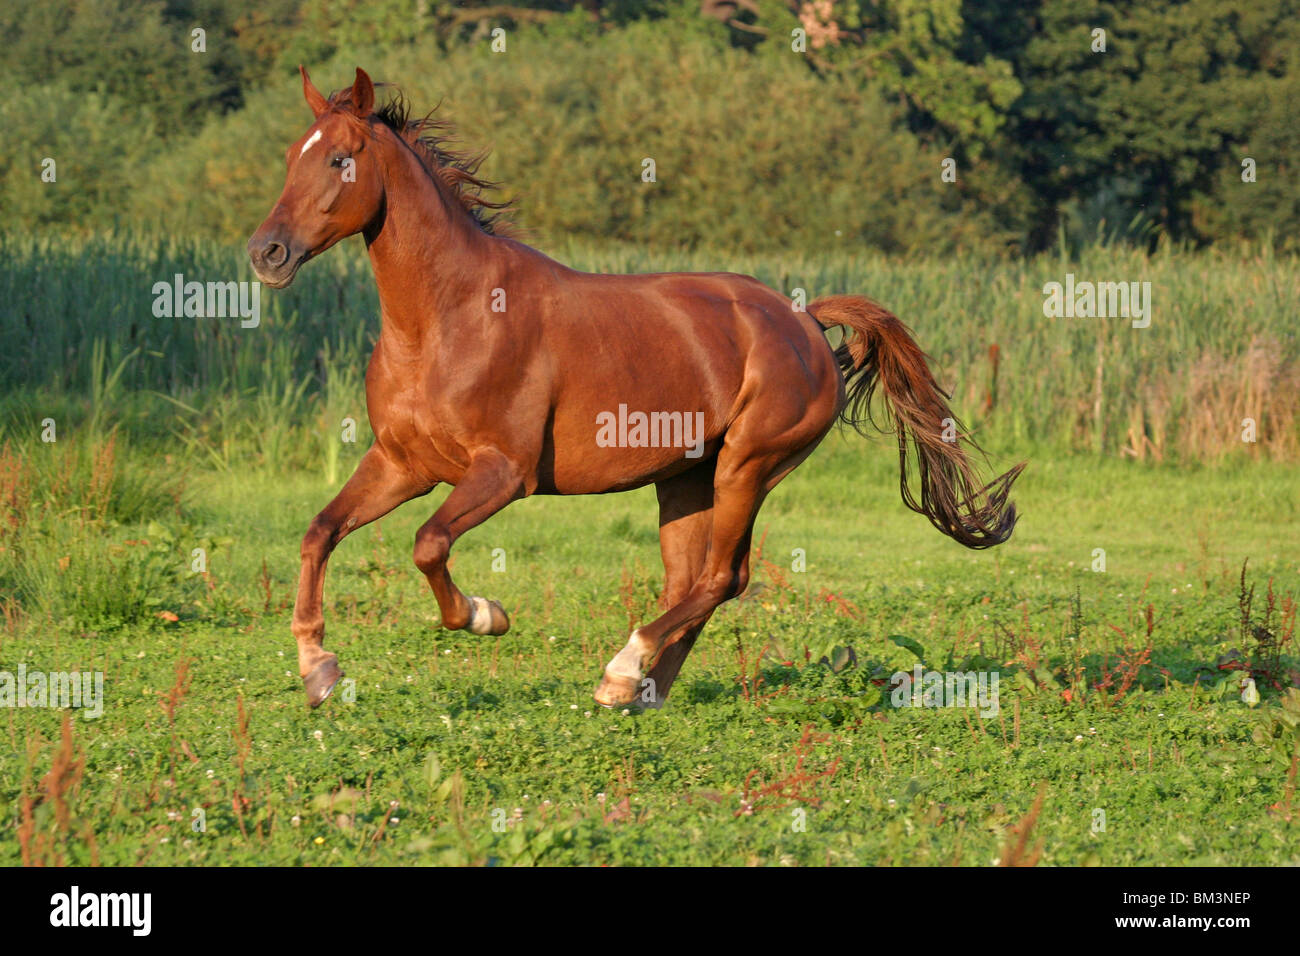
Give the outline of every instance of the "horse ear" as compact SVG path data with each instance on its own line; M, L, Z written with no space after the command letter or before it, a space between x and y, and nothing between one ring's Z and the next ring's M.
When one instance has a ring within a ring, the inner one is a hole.
M371 113L374 103L374 87L372 81L365 71L358 66L352 90L352 100L356 113L361 117L367 116Z
M305 67L300 64L300 71L302 79L304 96L315 117L319 118L328 108L328 102L311 81Z

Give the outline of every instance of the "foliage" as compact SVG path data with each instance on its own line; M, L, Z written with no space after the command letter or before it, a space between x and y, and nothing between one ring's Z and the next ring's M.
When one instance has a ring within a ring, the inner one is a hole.
M1290 145L1300 31L1291 0L1265 0L1241 11L1203 0L1154 3L1042 0L1020 5L851 0L703 4L538 0L513 4L279 0L250 9L226 0L131 4L119 0L55 0L0 13L7 97L1 111L14 148L0 162L1 210L8 220L80 230L122 223L157 223L182 236L245 237L276 196L280 152L307 122L292 71L305 61L324 85L344 86L359 63L461 123L467 142L498 149L487 168L524 199L522 222L541 237L580 236L679 246L718 242L742 249L827 248L832 241L896 251L1036 252L1057 244L1064 229L1074 241L1119 239L1148 247L1162 236L1191 244L1267 240L1290 250L1300 233L1300 181ZM49 156L67 171L56 187L40 181L40 160ZM190 30L207 31L207 52L191 52ZM658 182L641 182L641 161L658 163ZM939 178L942 159L956 160L956 182ZM493 29L504 29L505 52L492 52ZM1106 30L1106 52L1093 51L1095 29ZM1254 161L1256 182L1242 181L1246 159ZM806 32L807 49L792 50L797 30Z
M757 567L750 593L716 612L662 711L604 711L589 698L602 666L627 639L626 611L618 596L619 568L639 562L638 581L657 587L654 492L522 501L458 541L454 574L462 585L506 601L515 629L499 639L439 630L428 585L410 560L411 537L438 502L423 499L350 536L333 555L325 589L328 646L340 652L351 684L313 712L304 707L289 624L301 535L312 514L337 489L316 470L222 472L196 463L181 500L149 507L160 519L100 530L101 548L144 538L179 572L203 539L233 532L226 545L211 541L208 580L177 572L150 585L156 603L142 620L101 630L46 614L26 597L0 628L3 669L103 671L104 716L92 720L73 710L66 738L59 709L7 709L11 732L0 739L0 865L39 860L118 865L701 865L987 865L1002 860L1042 781L1047 785L1031 840L1045 865L1277 865L1297 863L1290 765L1296 748L1296 692L1264 686L1253 710L1232 681L1215 693L1216 660L1237 644L1240 556L1252 554L1251 577L1286 596L1300 593L1292 470L1264 461L1247 470L1158 468L1037 456L1018 489L1024 517L1014 539L998 552L971 554L943 539L899 502L889 446L833 437L771 495L759 519L771 557L806 548L807 571L786 575L790 601L778 608L772 572ZM918 665L918 647L929 669L999 671L998 713L982 716L967 707L892 706L889 675ZM1130 632L1141 633L1153 604L1152 656L1118 706L1093 691ZM1035 640L1039 662L1058 686L1027 689L1002 626ZM41 469L87 440L73 429L55 446L27 443L11 453ZM760 661L760 685L747 697L735 642L752 662L766 644L792 654ZM131 446L120 464L159 471L157 453ZM1102 544L1111 552L1106 574L1088 569L1089 550ZM626 523L649 537L572 533ZM852 647L857 661L835 669L836 647ZM496 547L508 550L507 571L492 571ZM816 598L824 588L845 598L842 608ZM55 574L60 553L41 555Z
M1041 446L1149 461L1300 459L1300 340L1289 323L1290 305L1300 297L1300 267L1293 258L1263 256L1252 262L1211 251L1146 254L1121 246L1084 248L1076 257L1049 255L1011 261L959 255L938 259L902 260L843 249L822 254L744 255L727 248L660 252L611 244L567 243L541 247L572 267L598 272L731 271L749 274L788 294L865 293L902 317L935 361L940 382L954 393L955 409L991 448ZM321 467L314 450L324 448L347 457L367 441L361 375L379 326L375 285L360 240L352 240L306 266L288 291L261 290L262 325L246 330L234 319L156 317L152 288L179 273L192 280L252 280L243 245L180 241L129 232L84 239L0 237L0 434L29 435L47 415L77 423L97 413L142 439L176 441L203 460L275 468L291 463ZM1087 280L1106 278L1151 282L1152 326L1137 330L1124 318L1046 318L1043 286L1070 273ZM336 440L344 416L359 422L358 445L341 449ZM95 403L96 381L115 390Z

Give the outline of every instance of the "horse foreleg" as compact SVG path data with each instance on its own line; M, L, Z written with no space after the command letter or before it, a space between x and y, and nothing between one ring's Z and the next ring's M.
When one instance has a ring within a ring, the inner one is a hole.
M498 452L485 452L475 457L452 492L429 520L417 531L414 553L415 564L425 575L437 599L444 629L467 629L476 634L500 635L509 629L509 619L500 603L475 596L466 596L453 582L446 565L451 547L462 534L486 520L512 501L524 496L525 490L520 470Z
M326 566L331 552L344 537L358 528L383 516L402 503L428 492L433 486L396 465L376 446L372 446L362 458L354 473L334 499L313 520L302 541L300 575L291 629L297 643L300 675L303 679L310 706L316 707L328 696L342 675L335 654L324 651L323 588Z

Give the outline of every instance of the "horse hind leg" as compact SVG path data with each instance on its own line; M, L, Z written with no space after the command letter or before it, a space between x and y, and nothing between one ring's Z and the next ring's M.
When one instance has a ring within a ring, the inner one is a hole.
M714 463L711 475L712 506L706 534L702 524L692 530L707 543L679 549L697 556L698 568L678 557L673 565L689 567L690 586L654 621L633 631L626 646L611 660L595 693L596 702L609 707L630 703L650 689L661 703L700 632L720 604L743 593L749 581L751 533L761 504L770 490L809 456L829 429L835 413L833 400L809 408L775 437L770 437L773 423L781 421L783 405L769 410L754 405L743 419L738 417ZM661 548L676 541L673 531L665 544L661 516ZM643 675L656 682L644 687ZM681 580L670 568L670 579ZM665 495L661 489L661 515Z
M660 514L660 544L665 573L665 584L659 600L661 610L666 610L681 601L704 569L712 523L713 499L713 459L689 471L657 484ZM645 707L656 709L662 706L679 671L707 620L667 638L657 659L639 683L637 702Z
M594 698L605 707L632 703L642 692L646 666L654 674L659 667L653 690L660 703L686 656L713 611L722 603L742 592L748 581L752 525L763 496L764 472L760 461L747 463L738 471L725 468L725 447L717 465L718 473L712 492L713 506L701 568L679 599L654 621L633 631L626 645L607 666ZM691 641L676 650L671 650L685 640Z
M642 690L639 698L646 709L659 709L664 705L670 690L698 637L708 622L708 619L688 629L664 648L641 682Z

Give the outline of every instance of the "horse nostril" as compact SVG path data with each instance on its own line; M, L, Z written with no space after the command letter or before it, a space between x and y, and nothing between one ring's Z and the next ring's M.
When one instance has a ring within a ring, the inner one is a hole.
M266 245L263 250L263 258L266 263L273 267L278 267L284 264L288 257L288 248L281 244L276 242L271 242Z

